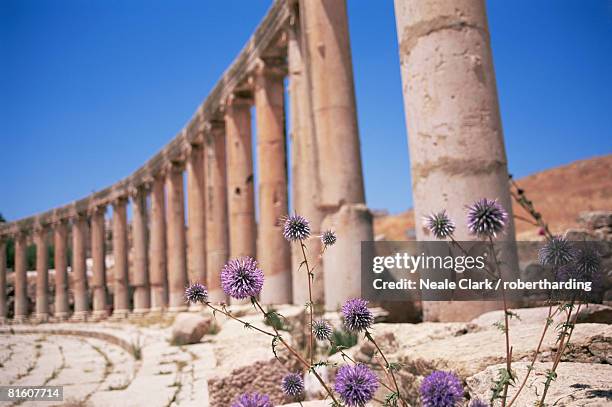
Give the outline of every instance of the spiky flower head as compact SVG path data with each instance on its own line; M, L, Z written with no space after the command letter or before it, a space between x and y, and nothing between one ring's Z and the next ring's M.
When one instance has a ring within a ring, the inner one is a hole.
M490 405L484 401L483 401L479 399L472 399L469 404L469 407L490 407Z
M336 243L337 239L336 233L335 232L331 230L326 230L321 236L321 242L322 242L324 246L332 246Z
M450 372L442 371L435 371L424 379L420 387L420 392L421 402L423 407L456 407L463 399L463 388L460 380L457 376Z
M317 320L312 323L312 330L314 337L318 340L322 341L326 341L330 339L332 335L332 328L330 324L325 320Z
M367 329L373 324L373 313L367 308L368 302L360 298L348 299L342 307L341 311L344 318L344 326L350 331L359 332Z
M306 240L310 235L310 226L308 220L302 216L297 214L293 214L288 217L285 221L283 230L283 234L285 238L290 242L294 242L300 240Z
M301 374L297 373L289 373L282 379L281 386L283 393L289 397L296 398L302 395L304 391L304 382Z
M203 303L207 302L208 296L208 292L205 286L201 284L196 282L188 286L185 290L185 300L189 303Z
M468 206L468 228L471 233L479 237L489 238L490 237L495 237L504 230L508 218L508 214L502 206L495 200L490 200L486 198L483 198Z
M578 272L588 278L592 278L596 276L599 272L601 267L601 259L599 254L592 244L589 244L585 242L578 252L575 259L575 266Z
M237 399L233 402L232 407L274 407L268 395L258 393L247 393L243 394Z
M343 365L338 371L336 378L334 389L348 406L353 407L361 407L371 400L379 386L377 377L366 365L360 364L355 365Z
M424 217L424 226L433 234L435 238L440 239L444 239L448 237L452 236L455 230L455 224L446 213L446 209L436 213L432 213L429 215Z
M573 261L576 255L576 251L572 244L568 240L561 236L554 236L545 243L545 244L539 251L538 256L540 263L544 265L561 266Z
M242 257L230 260L223 268L221 272L221 283L223 291L229 296L236 299L242 299L257 296L263 287L264 277L263 272L258 268L257 263L252 257Z

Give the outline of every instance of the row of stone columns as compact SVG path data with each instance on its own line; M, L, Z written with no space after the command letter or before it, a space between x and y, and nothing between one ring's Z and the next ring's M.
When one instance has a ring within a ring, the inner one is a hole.
M256 257L267 278L261 300L266 304L303 303L309 300L305 271L300 268L301 250L293 251L282 235L282 218L288 215L288 164L286 147L284 78L288 76L292 143L293 199L295 211L307 217L315 234L305 245L319 271L330 270L322 278L320 272L313 283L313 301L324 301L328 309L335 309L347 298L360 295L359 268L360 241L372 239L371 219L365 204L346 9L343 1L334 2L334 7L325 7L324 2L296 2L291 25L288 29L286 59L277 55L260 57L247 82L227 98L218 121L198 120L193 141L184 143L179 157L168 159L160 172L151 174L147 181L130 187L129 194L116 196L112 202L113 281L106 281L105 215L107 203L96 203L93 197L88 213L74 212L69 220L59 218L51 224L55 251L55 316L68 317L67 237L70 222L72 241L72 274L75 318L106 317L109 309L107 285L113 285L113 315L124 318L130 311L138 314L165 309L176 311L185 309L184 290L190 278L206 283L212 301L226 301L219 279L220 270L227 259L242 256ZM39 225L34 234L37 250L37 282L36 315L43 320L48 316L46 225ZM22 319L27 315L25 247L25 234L15 235L15 318ZM321 248L317 235L324 228L336 229L341 237L331 257L317 256ZM254 106L257 138L256 157L258 168L258 223L256 219L254 161L252 147L251 110ZM128 276L128 255L129 251L127 212L128 199L132 208L132 280ZM92 278L87 278L86 253L88 235L91 240ZM183 171L187 173L187 192L183 191ZM0 267L0 283L4 284L5 272ZM133 290L133 310L130 305L130 286Z

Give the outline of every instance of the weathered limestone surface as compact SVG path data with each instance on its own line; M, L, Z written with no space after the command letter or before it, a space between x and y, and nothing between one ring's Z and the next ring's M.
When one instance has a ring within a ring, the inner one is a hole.
M612 385L610 381L612 374L612 367L608 364L596 364L564 362L557 367L558 378L553 381L547 394L546 402L556 406L567 407L602 407L609 406L612 398ZM544 386L546 372L550 367L550 363L536 363L524 389L514 403L518 406L532 406L540 399ZM491 383L497 376L498 370L506 365L493 365L467 379L467 387L471 397L477 397L488 400L491 395ZM512 364L520 382L527 373L529 364L525 362ZM516 393L516 386L510 386L508 393L509 397L513 397Z
M510 214L505 236L509 239L515 235L511 212L511 199L507 185L508 173L484 0L437 0L432 2L395 0L395 7L407 128L408 132L416 220L434 211L445 209L453 220L465 219L464 207L483 197L497 199ZM438 302L424 302L424 320L451 321L465 321L488 310L499 308L500 304L493 302L477 302L457 304ZM470 239L465 222L458 222L455 235L458 240ZM432 238L424 228L416 227L417 240L428 240ZM514 268L518 264L514 254L506 261Z
M179 313L176 317L173 324L171 342L174 345L184 345L198 343L208 331L212 323L210 316L204 317L204 316L191 313Z

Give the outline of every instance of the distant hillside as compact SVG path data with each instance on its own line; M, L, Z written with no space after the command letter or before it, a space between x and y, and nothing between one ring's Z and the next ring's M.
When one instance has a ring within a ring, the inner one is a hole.
M577 217L581 212L599 210L612 210L612 155L577 161L564 166L543 171L517 180L518 185L523 189L551 227L552 233L559 233L577 226ZM384 236L386 240L410 240L414 238L414 230L415 226L413 210L411 209L400 214L395 215L377 216L374 222L374 229L377 236ZM516 218L517 238L521 240L536 238L538 234L534 227ZM526 216L526 212L516 205L512 208L516 215Z

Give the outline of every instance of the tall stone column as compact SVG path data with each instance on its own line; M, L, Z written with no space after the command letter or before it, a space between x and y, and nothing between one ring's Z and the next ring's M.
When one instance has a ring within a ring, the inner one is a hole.
M86 320L89 309L88 288L86 269L86 221L86 217L82 214L76 214L73 219L72 228L72 271L74 302L74 313L73 317L78 320Z
M148 266L148 256L147 251L148 245L147 212L146 187L142 185L133 191L132 198L132 227L133 263L133 275L134 279L133 284L135 288L134 295L134 313L139 314L143 314L149 311L151 303L151 293L149 281Z
M26 237L23 231L18 231L14 238L15 246L14 269L14 288L15 292L14 297L14 318L15 322L24 322L28 315L27 281L26 243Z
M113 270L114 278L114 304L113 317L118 318L125 318L129 312L128 258L127 214L126 206L128 200L124 197L120 197L113 202L112 232L113 240L113 246L114 266Z
M262 302L269 304L286 304L291 302L291 256L289 244L283 236L281 218L288 215L288 198L286 144L284 122L284 73L279 65L275 66L273 62L260 60L255 75L255 102L257 137L257 159L259 170L259 213L257 258L266 276L266 283L261 295Z
M93 272L91 288L92 288L93 306L93 317L98 319L108 317L106 269L105 260L105 220L106 206L102 205L94 208L91 212L91 249L93 265Z
M5 238L2 236L0 236L0 324L5 323L8 312L7 306L6 289L7 285L6 281L7 265L7 259L6 252L7 250Z
M291 141L292 201L295 212L305 217L309 220L312 230L316 233L320 231L324 213L318 204L320 200L320 183L318 169L318 152L314 129L311 95L308 76L304 60L306 52L304 46L303 33L297 12L293 19L293 23L288 30L289 101L290 105L291 129L290 133ZM292 251L292 291L294 304L306 304L309 300L306 269L300 266L303 260L303 255L299 245L291 245ZM322 259L315 255L321 251L320 239L313 238L306 241L307 253L316 254L309 259L316 268L315 276L312 282L312 296L314 302L321 303L324 299L324 292Z
M300 0L301 23L304 28L307 68L319 161L318 166L320 182L320 206L326 214L322 224L323 229L336 229L339 242L323 256L324 271L325 305L328 310L336 310L347 299L359 296L361 292L360 275L360 253L361 241L373 240L372 220L371 215L365 204L365 199L361 160L347 14L345 0L308 1Z
M497 199L511 215L511 201L508 185L508 172L484 0L439 0L427 3L419 0L395 0L395 7L408 138L409 144L415 214L417 221L429 213L443 209L455 220L457 227L455 235L458 240L470 239L465 220L465 206L483 197ZM423 304L424 320L449 321L469 320L482 313L499 307L498 303L490 301L453 303L427 302ZM417 240L435 240L424 229L416 227ZM510 215L507 231L503 239L514 240L514 224ZM515 252L507 260L512 267L517 265Z
M48 320L49 315L48 292L48 254L46 237L47 239L47 231L46 227L42 225L38 225L35 229L34 234L34 239L36 247L36 269L37 273L36 282L36 319L43 322Z
M149 254L150 262L151 308L151 312L159 312L166 308L168 304L168 285L166 255L166 229L165 210L164 177L158 174L153 180L151 195L150 246L150 250Z
M205 207L206 223L207 279L207 285L209 292L209 299L213 302L226 302L226 297L221 287L220 274L222 268L228 259L229 247L229 237L227 203L226 160L226 145L223 123L211 123L209 131L205 135L205 156L204 161L206 181Z
M190 145L186 166L187 171L187 185L188 191L187 196L188 218L188 272L189 280L204 283L206 282L206 230L205 204L205 179L203 157L203 146L199 144Z
M62 219L58 219L53 223L54 245L55 285L54 312L54 317L59 320L65 320L69 314L68 289L67 264L67 234L68 236L66 221Z
M168 270L169 296L169 311L175 312L187 310L187 308L184 297L184 291L188 283L186 264L186 246L183 185L183 170L182 163L174 162L169 165L166 177L166 183L167 205L166 210L167 228L167 248Z

